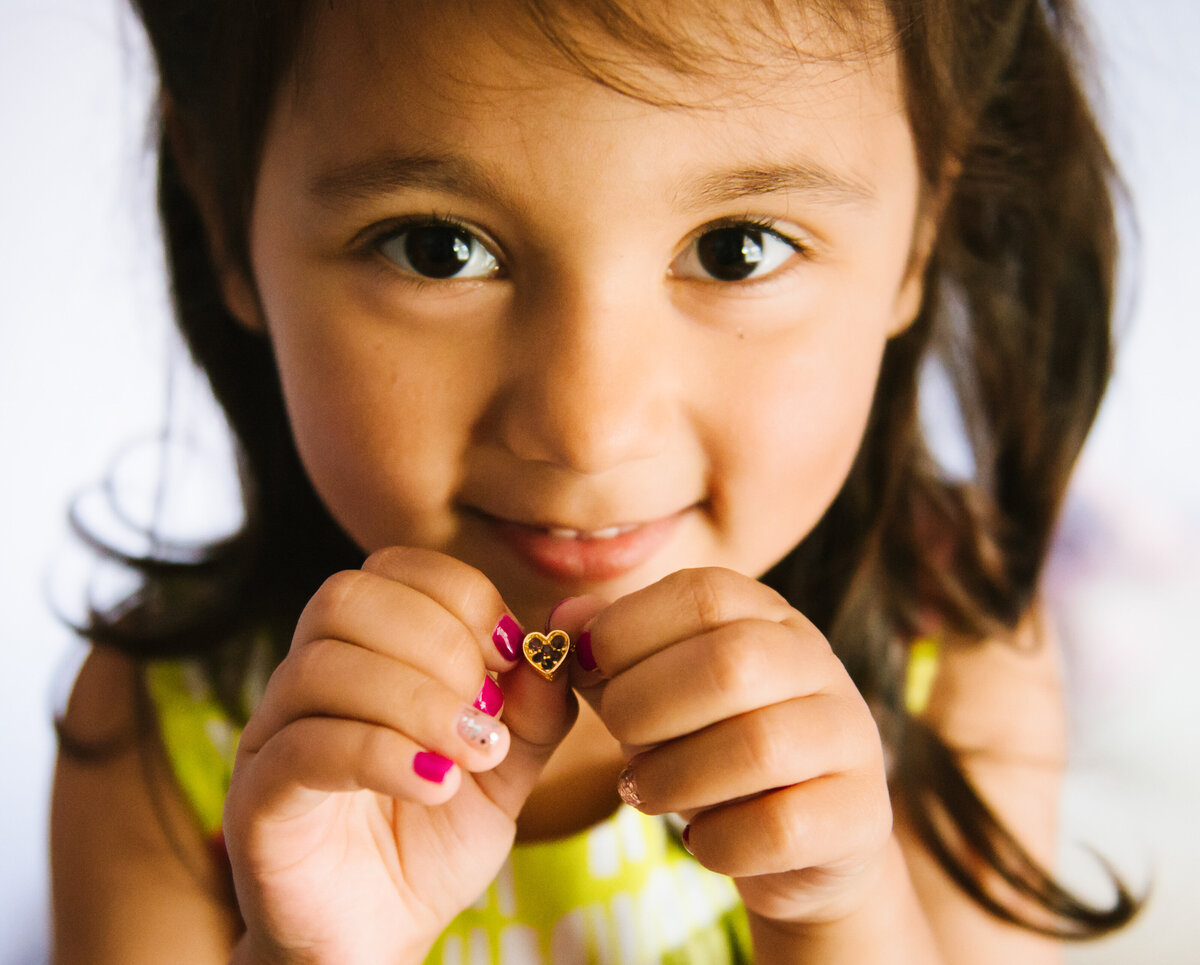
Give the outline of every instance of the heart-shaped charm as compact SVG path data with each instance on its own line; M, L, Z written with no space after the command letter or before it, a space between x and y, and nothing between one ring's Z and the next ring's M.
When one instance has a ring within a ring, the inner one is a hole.
M542 676L548 680L553 680L556 674L568 658L572 648L572 642L566 631L554 630L547 634L533 631L524 637L522 648L526 661Z

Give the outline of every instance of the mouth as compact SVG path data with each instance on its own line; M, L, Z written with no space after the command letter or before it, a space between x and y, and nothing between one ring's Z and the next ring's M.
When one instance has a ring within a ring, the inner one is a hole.
M636 569L657 553L668 541L688 511L684 510L661 518L642 522L613 524L593 529L577 528L556 523L532 524L518 522L480 513L480 517L503 543L519 558L538 573L561 584L598 583L618 578Z

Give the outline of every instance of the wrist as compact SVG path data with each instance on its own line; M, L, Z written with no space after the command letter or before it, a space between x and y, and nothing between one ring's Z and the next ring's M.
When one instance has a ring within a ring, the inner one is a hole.
M748 917L758 964L821 962L834 965L942 965L933 934L909 877L907 866L895 836L889 842L879 871L853 906L815 920L787 921L766 918L751 912Z

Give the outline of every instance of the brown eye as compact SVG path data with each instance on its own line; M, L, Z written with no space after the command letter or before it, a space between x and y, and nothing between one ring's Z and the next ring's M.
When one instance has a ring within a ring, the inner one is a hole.
M762 232L756 230L736 228L723 228L704 234L699 240L697 246L697 256L701 264L708 273L718 280L735 281L743 280L753 274L763 260Z
M712 228L698 235L672 266L672 273L678 277L699 278L727 282L735 282L765 277L796 255L799 247L772 230L748 223Z
M489 277L499 269L496 259L478 239L465 229L457 225L444 222L432 222L406 227L390 235L379 247L379 251L403 271L425 278L439 280Z

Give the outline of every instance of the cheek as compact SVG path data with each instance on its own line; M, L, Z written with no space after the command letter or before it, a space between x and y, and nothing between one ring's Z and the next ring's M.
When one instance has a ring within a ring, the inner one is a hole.
M464 370L456 360L444 358L394 329L381 331L378 323L312 300L279 298L267 309L268 322L294 441L309 479L336 521L366 552L393 543L432 544L445 537L437 513L457 485L466 438L472 421L469 397L453 390L454 372Z
M729 405L716 492L721 501L717 508L729 516L731 531L743 533L755 556L743 564L761 574L805 537L839 492L858 450L871 407L884 340L864 338L859 345L846 344L827 351L805 351L790 357L780 352L772 360L760 359L753 379L745 379L737 403Z
M416 503L422 494L433 494L438 488L430 470L432 461L404 460L403 453L421 450L423 433L420 420L402 418L406 413L428 412L410 392L402 391L403 381L378 368L378 358L366 369L334 351L300 356L287 346L280 346L279 362L293 435L306 473L333 516L365 550L375 549L380 542L379 530L408 530L405 519L420 511ZM394 386L391 392L381 387Z

